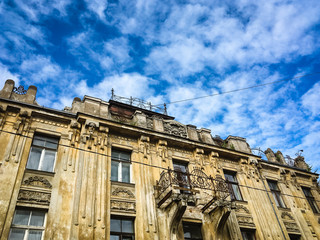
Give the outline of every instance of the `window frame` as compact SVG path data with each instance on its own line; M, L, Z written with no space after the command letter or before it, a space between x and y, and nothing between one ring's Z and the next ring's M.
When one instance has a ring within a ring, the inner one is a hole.
M311 192L311 188L307 187L303 187L303 185L301 188L307 200L309 205L311 208L313 212L314 213L320 214L318 213L320 213L320 209L314 197ZM305 193L307 192L308 194Z
M237 173L233 171L225 170L223 171L226 182L228 184L229 194L230 192L231 201L244 201L240 188L237 178ZM233 186L237 188L239 192L240 196L240 199L237 199L236 195L234 191ZM226 175L228 175L232 176L235 180L236 181L231 181L227 179Z
M124 149L114 148L112 148L111 151L111 175L110 177L111 181L126 183L132 183L132 163L131 159L132 155L132 151ZM126 160L117 159L112 156L113 151L120 153L124 153L129 155L129 159L128 161ZM128 164L129 166L129 181L123 181L123 166L124 164ZM112 174L112 164L113 162L117 162L118 163L117 172L117 180L113 179Z
M23 240L28 240L30 231L41 231L42 233L41 239L43 240L47 221L47 213L48 213L46 209L30 208L25 208L20 207L16 208L13 216L9 234L8 239L10 240L10 239L12 232L13 229L18 229L23 230L25 231L24 235ZM17 211L18 210L30 211L27 225L15 224L14 225L14 221ZM31 218L34 212L40 212L44 213L43 225L41 226L39 226L29 225L31 220Z
M200 232L199 232L201 236L201 238L194 238L193 239L192 234L190 238L186 238L184 235L184 239L187 240L203 240L202 228L202 224L201 223L197 223L191 222L183 221L182 226L183 224L183 231L185 235L185 226L191 226L191 228L200 229Z
M286 208L286 205L281 195L281 192L278 186L278 182L274 180L271 180L267 179L267 181L268 185L273 197L277 207L282 208ZM273 188L271 184L274 184L276 188Z
M240 228L241 236L243 240L256 240L255 229ZM245 233L246 235L246 237L244 237L244 235ZM246 234L251 234L248 236L249 235ZM251 237L249 238L247 237Z
M135 239L135 219L133 217L119 216L111 215L110 220L110 238L111 240L111 235L118 236L119 238L119 240L122 240L124 236L125 237L131 237L132 239L133 240ZM124 220L128 221L132 221L133 231L132 233L128 232L123 232L122 229L122 221ZM113 220L120 220L120 232L114 231L111 230L111 221Z
M39 133L35 133L33 137L32 144L29 153L26 169L40 171L45 172L49 172L53 173L55 169L56 161L60 138L56 136L51 136L44 134ZM41 149L41 152L39 161L37 161L38 165L38 167L36 168L28 167L28 165L32 156L33 149ZM49 152L49 151L54 152L54 158L52 166L51 165L51 171L43 170L44 165L43 164L45 161L46 151ZM43 140L44 144L44 146L34 145L35 140ZM51 143L55 144L58 146L55 148L46 146L46 142L50 143L50 138L52 141Z

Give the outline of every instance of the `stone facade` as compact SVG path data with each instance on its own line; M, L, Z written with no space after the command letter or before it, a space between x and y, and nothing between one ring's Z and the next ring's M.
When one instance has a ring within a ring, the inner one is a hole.
M230 136L225 140L212 137L209 129L199 129L195 126L178 123L173 117L149 111L114 101L107 102L93 97L75 98L71 107L67 107L62 111L41 107L36 102L36 87L32 86L26 91L22 88L15 88L13 80L7 80L0 94L0 240L8 239L14 228L20 228L15 222L14 217L18 210L45 211L46 217L43 226L42 239L110 239L110 219L129 219L134 223L133 234L135 240L180 240L188 237L186 226L199 226L203 240L228 239L243 239L241 234L253 234L256 239L320 239L320 214L316 213L320 199L320 190L317 183L318 175L307 171L303 157L297 159L295 167L286 165L281 152L273 153L271 149L266 150L269 161L262 160L259 156L253 154L245 138ZM276 202L276 195L282 199L283 206ZM305 195L307 191L312 197L308 201ZM271 186L277 186L276 190L272 191ZM177 166L185 170L177 171ZM232 177L237 180L230 181Z

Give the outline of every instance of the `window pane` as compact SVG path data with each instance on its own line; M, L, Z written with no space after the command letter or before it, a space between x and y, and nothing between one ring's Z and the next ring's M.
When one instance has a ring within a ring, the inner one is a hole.
M123 161L130 161L130 158L131 154L126 152L121 152L120 156L120 160Z
M131 236L126 236L122 237L122 240L131 240L135 239Z
M27 168L32 169L36 169L36 171L39 167L39 164L42 150L41 148L33 147L32 146L29 158L27 165Z
M110 240L119 240L120 239L119 236L115 235L110 235Z
M112 150L111 157L113 160L120 160L120 152L116 151L117 150Z
M278 190L277 183L269 181L268 180L268 184L271 190Z
M111 164L111 180L116 181L120 180L119 179L118 176L118 172L119 162L112 161Z
M235 197L236 200L242 200L242 199L239 187L237 186L239 185L236 185L232 184L232 187Z
M41 240L42 236L42 231L33 230L29 230L28 239L29 240Z
M122 182L126 182L129 183L130 181L130 164L122 163Z
M53 168L55 160L56 151L46 150L44 150L45 153L41 168L41 170L51 172L53 171Z
M32 211L30 223L29 225L34 226L43 226L44 224L45 212L39 211Z
M13 221L13 224L20 225L28 225L29 221L30 213L30 211L26 210L16 210L15 213Z
M115 232L121 232L121 220L119 219L111 219L110 226L110 231Z
M59 148L58 147L58 139L52 138L48 138L50 139L47 139L45 143L45 147L55 149Z
M122 232L130 233L134 233L134 229L133 222L132 220L122 220Z
M45 145L45 139L44 138L39 136L35 136L33 141L33 145L38 146L44 147Z
M11 231L9 239L12 240L23 240L24 238L25 232L26 231L22 229L18 229L12 228Z
M237 182L235 177L233 175L226 173L224 174L227 181L233 182Z

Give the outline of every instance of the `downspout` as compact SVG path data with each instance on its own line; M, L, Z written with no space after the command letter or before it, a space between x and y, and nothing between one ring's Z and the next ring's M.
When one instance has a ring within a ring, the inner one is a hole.
M256 168L259 175L260 180L262 181L263 185L268 197L270 203L272 207L272 209L276 218L282 233L283 237L283 239L286 239L286 237L282 227L279 219L277 213L276 215L276 211L275 211L273 203L269 195L269 193L264 182L258 167L257 164L258 166L258 161L255 161L254 164Z

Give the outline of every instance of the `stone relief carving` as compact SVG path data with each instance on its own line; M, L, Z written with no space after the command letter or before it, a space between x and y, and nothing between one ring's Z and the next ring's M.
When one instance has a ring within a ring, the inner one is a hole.
M144 157L145 158L147 159L150 154L150 138L146 136L144 136L142 135L139 140L139 152L143 153Z
M73 121L70 126L71 128L71 135L70 139L72 147L73 146L75 146L75 143L80 141L80 132L81 124L79 122Z
M147 117L146 120L147 127L148 129L152 129L153 131L154 128L153 119L149 117Z
M241 213L242 212L243 213L250 214L250 212L248 208L242 205L238 204L236 204L235 209L236 212Z
M30 177L24 181L25 186L26 185L38 187L43 187L51 189L52 187L51 183L45 178L44 177L34 176L35 177Z
M252 217L250 216L241 216L237 215L237 218L239 225L253 227L255 227L255 225Z
M159 140L157 146L157 153L159 157L160 157L163 162L167 162L166 161L168 158L168 152L167 145L167 141L161 140Z
M86 134L85 132L82 136L82 142L86 144L87 142L88 146L88 149L92 149L92 146L96 146L97 144L97 137L95 133L95 131L97 127L95 123L91 122L90 121L87 125L86 123Z
M295 232L299 233L300 231L298 225L294 222L284 222L284 224L288 232Z
M294 221L294 219L290 213L286 212L282 212L281 217L281 218L285 220L289 220Z
M113 200L111 200L111 209L116 210L121 210L135 212L136 206L135 202L128 202Z
M176 121L172 120L164 120L163 122L164 126L164 130L165 132L176 136L187 137L187 133L186 126Z
M51 194L50 193L46 193L33 191L24 190L20 190L19 194L18 195L18 201L27 201L27 202L40 204L49 205L50 203L51 198Z
M135 198L134 194L129 190L127 189L121 188L117 188L112 192L112 196L114 196L126 198Z

